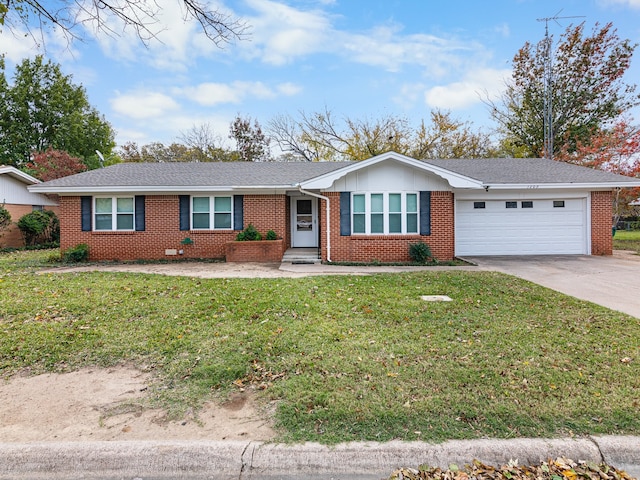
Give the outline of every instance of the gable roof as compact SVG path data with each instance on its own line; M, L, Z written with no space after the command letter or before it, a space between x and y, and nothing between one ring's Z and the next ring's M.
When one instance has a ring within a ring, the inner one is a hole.
M41 181L32 176L25 173L12 166L0 165L0 175L6 175L15 179L27 185L32 185L41 183Z
M391 151L360 162L276 162L134 163L117 164L103 169L94 170L30 186L29 190L35 192L64 194L113 192L183 192L245 190L285 190L300 187L306 189L327 189L337 179L380 162L394 161L428 172L446 180L453 188L470 189L488 188L501 189L540 188L574 188L609 189L617 187L640 187L640 179L610 173L546 159L471 159L417 160Z

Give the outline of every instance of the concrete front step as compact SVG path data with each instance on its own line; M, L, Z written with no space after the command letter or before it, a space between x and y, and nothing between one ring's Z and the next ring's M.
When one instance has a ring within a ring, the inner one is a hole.
M319 258L318 249L314 248L291 248L286 251L282 259L282 263L305 263L312 264L321 263L321 259Z

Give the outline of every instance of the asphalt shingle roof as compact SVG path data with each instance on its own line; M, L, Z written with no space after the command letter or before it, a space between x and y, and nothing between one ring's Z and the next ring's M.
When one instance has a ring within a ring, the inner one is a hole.
M305 180L316 177L347 166L351 162L266 162L262 163L244 162L214 162L192 163L173 162L169 163L123 163L46 182L46 187L81 187L85 186L100 187L125 186L160 187L193 187L208 186L213 187L236 186L284 186L293 185Z
M105 188L114 187L170 188L175 189L193 187L285 187L294 185L354 164L354 162L239 162L175 163L122 163L102 169L94 170L39 184L50 192L58 187L62 190L87 187ZM577 184L638 183L638 179L546 159L447 159L443 160L423 160L423 162L476 180L486 185L504 184L509 185Z
M550 184L587 183L626 182L637 183L638 179L622 176L599 170L547 159L533 158L526 159L501 158L497 159L469 159L425 160L425 163L431 164L480 181L484 184Z

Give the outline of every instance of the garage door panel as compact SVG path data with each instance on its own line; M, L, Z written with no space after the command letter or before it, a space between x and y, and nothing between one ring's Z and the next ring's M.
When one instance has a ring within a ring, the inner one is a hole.
M522 208L522 200L518 200L516 208L506 208L505 200L483 200L485 208L474 208L474 201L458 201L456 205L456 255L509 255L532 254L586 254L586 201L582 199L564 199L564 207L553 207L553 200L532 200L534 208Z

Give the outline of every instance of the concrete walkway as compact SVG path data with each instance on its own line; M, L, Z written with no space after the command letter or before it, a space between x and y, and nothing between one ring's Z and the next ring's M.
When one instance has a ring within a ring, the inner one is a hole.
M525 279L560 292L640 318L640 256L624 251L616 251L613 256L512 256L490 257L471 257L466 259L476 264L480 270L489 270L502 272Z
M88 479L131 479L141 480L196 479L245 480L249 479L316 480L342 479L357 480L377 480L388 478L396 468L406 467L416 468L423 463L433 467L447 468L452 464L463 466L477 459L487 464L500 466L517 459L519 465L535 464L562 456L577 461L605 462L636 477L640 476L640 439L636 437L620 437L611 436L574 439L527 439L451 441L441 444L393 442L387 443L351 443L330 447L312 444L286 446L282 445L246 442L109 442L18 444L0 444L0 479L65 480Z

